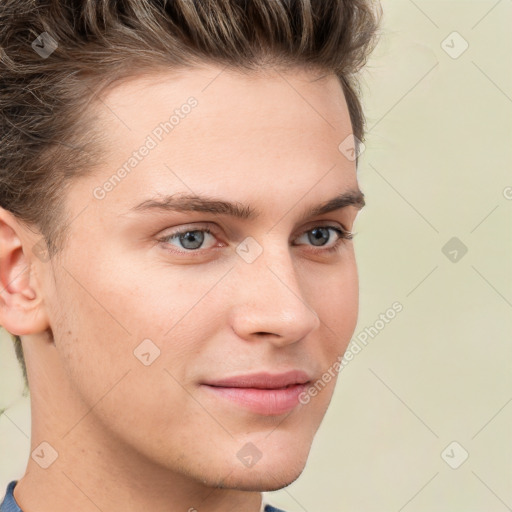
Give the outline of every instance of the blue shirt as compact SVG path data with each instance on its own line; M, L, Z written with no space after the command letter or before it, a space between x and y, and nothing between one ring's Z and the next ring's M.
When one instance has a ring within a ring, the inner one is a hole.
M7 487L6 495L3 501L0 505L0 512L23 512L17 504L14 498L13 494L13 490L18 480L14 480L9 483Z
M4 499L0 505L0 512L23 512L16 502L13 494L13 490L18 480L14 480L8 484L6 494ZM264 512L285 512L280 509L275 508L269 504L265 504Z

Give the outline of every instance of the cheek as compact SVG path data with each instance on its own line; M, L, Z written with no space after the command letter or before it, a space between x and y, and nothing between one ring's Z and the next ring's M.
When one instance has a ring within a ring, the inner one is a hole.
M87 416L87 420L80 425L84 429L89 422L97 421L111 430L115 430L125 441L143 443L142 433L154 430L163 433L179 428L179 422L187 418L200 417L201 410L178 383L185 381L186 369L185 362L190 359L191 345L186 343L170 343L177 338L188 340L187 336L180 336L187 325L185 321L173 330L165 343L162 334L173 325L171 315L163 316L166 322L165 329L153 321L151 305L138 295L129 293L130 283L125 282L122 287L107 287L115 283L115 276L110 274L111 281L87 278L76 271L75 278L80 279L82 286L69 276L62 276L57 291L61 308L55 307L56 316L53 328L55 341L63 366L69 379L69 384L82 403L76 402L77 409L70 414L78 419ZM155 340L155 345L145 345L143 350L137 350L143 339ZM149 353L150 364L145 365L144 353ZM155 346L160 353L155 359ZM79 427L73 435L78 435L81 431ZM176 418L176 410L181 411L180 416Z
M322 328L326 330L330 339L335 341L329 345L331 351L338 354L346 348L355 329L357 322L359 306L359 284L356 264L352 252L349 257L337 267L327 267L318 273L316 279L310 278L309 284L314 303L310 304L315 310L323 323Z
M315 345L311 349L321 364L318 378L303 396L305 406L310 412L311 418L318 420L315 425L319 425L326 412L332 398L336 384L340 376L340 361L348 346L356 327L358 317L359 287L357 271L355 260L351 259L346 265L340 267L335 271L331 268L332 275L324 281L323 293L318 293L315 298L316 311L322 322L320 329L323 333L315 338Z
M317 267L314 272L307 274L307 279L303 282L307 287L309 305L315 310L321 321L319 332L312 336L308 351L311 359L317 362L318 379L306 393L303 397L304 403L312 418L320 421L327 409L333 394L336 383L339 377L340 361L351 339L356 327L358 316L359 287L357 269L354 257L348 257L338 265L325 266L321 268Z
M55 290L52 298L50 321L57 349L70 380L79 391L86 403L92 404L133 366L133 334L130 315L125 312L130 310L137 298L130 293L130 275L124 280L119 279L119 274L114 266L109 267L107 259L96 251L86 251L81 255L76 252L60 265L59 270L55 277ZM98 264L101 259L106 264Z
M161 381L167 382L171 377L164 372L164 367L171 368L176 378L183 380L187 363L197 349L196 340L204 338L203 327L199 320L205 316L204 305L201 298L212 284L206 279L202 286L190 286L189 281L175 274L156 271L153 267L125 258L121 260L111 255L97 252L84 263L77 256L64 262L56 279L56 285L52 307L51 324L56 344L71 380L75 382L86 402L92 404L129 371L130 373L126 380L134 383L134 399L143 393L144 385L159 386ZM165 282L161 275L167 275ZM144 365L150 359L150 365Z

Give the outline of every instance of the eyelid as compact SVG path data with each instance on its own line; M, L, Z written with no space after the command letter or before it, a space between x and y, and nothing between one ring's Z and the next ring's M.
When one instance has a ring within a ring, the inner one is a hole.
M296 236L300 236L309 231L315 228L320 227L340 229L342 232L350 233L350 229L346 228L344 224L338 221L321 220L317 221L313 221L307 224L307 226Z
M185 232L202 231L207 232L215 236L219 235L219 229L216 225L212 224L206 224L197 223L190 225L184 224L179 226L175 228L171 231L162 235L158 238L159 240L164 239L170 238L177 235L187 233Z
M218 235L220 230L216 224L208 223L194 223L189 225L185 224L179 226L169 233L162 235L159 240L163 238L165 239L180 234L182 234L188 231L206 231L216 236ZM320 220L316 221L312 221L305 226L300 232L294 235L293 239L300 237L309 231L317 227L336 228L347 234L353 234L346 226L338 221Z

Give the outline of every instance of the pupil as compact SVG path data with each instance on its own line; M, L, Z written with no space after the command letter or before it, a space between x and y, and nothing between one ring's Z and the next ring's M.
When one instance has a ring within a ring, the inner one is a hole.
M312 240L310 236L310 241L315 245L324 245L315 243L322 238L328 239L328 229L326 228L316 228L310 233L315 233Z
M182 245L187 249L195 249L199 248L202 244L204 238L204 234L199 231L190 231L181 236ZM198 241L193 242L197 237ZM198 233L201 235L198 237Z

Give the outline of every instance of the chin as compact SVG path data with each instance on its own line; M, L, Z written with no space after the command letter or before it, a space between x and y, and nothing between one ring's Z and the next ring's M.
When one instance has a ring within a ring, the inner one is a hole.
M235 447L222 447L237 456L225 457L225 452L218 460L225 476L222 481L218 482L222 487L250 491L264 492L278 490L288 486L300 477L305 468L309 455L315 431L312 427L310 431L290 430L274 430L271 435L264 437L248 434L242 439L238 439ZM256 461L249 465L244 465L244 456L247 454L257 457Z
M299 449L286 444L286 449L284 446L280 449L275 445L272 450L269 446L262 451L266 454L251 467L246 467L237 460L234 466L231 462L228 474L223 483L226 487L230 487L246 491L256 491L261 492L278 490L286 487L298 479L304 470L308 458L310 446Z
M276 491L288 486L298 479L304 470L305 464L298 467L275 467L271 465L262 467L258 470L254 468L234 471L226 478L212 487L228 489L234 489L243 491L264 492Z

